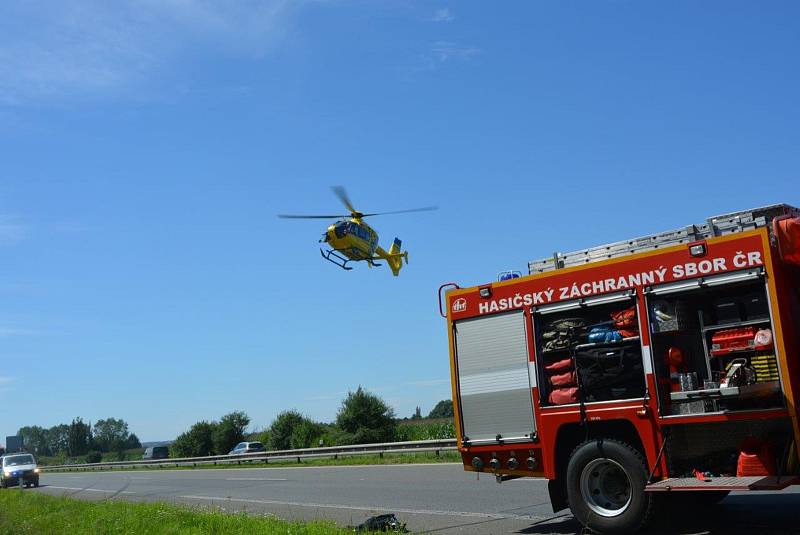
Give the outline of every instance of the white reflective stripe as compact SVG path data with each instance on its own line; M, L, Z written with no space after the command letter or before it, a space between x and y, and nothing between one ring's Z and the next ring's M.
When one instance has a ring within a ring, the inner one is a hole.
M530 362L529 360L529 370L530 384L532 388L534 388L538 386L536 371L536 366L535 362Z
M713 277L708 277L703 279L703 284L709 286L713 286L754 279L760 277L763 273L763 268L757 268L749 271L717 276Z
M526 368L520 367L520 368L489 372L472 375L466 375L461 377L460 382L462 395L470 395L529 388L529 380Z
M654 295L664 295L684 291L696 290L704 286L715 286L756 279L764 275L763 267L750 270L704 277L687 281L681 281L650 287L644 292Z
M650 346L642 346L642 357L644 370L645 374L653 374L652 362L652 358Z
M624 291L600 296L584 298L537 307L534 308L533 311L540 314L547 314L575 309L583 307L619 302L631 299L636 294L635 290L626 290Z
M650 288L645 292L654 295L663 295L682 291L686 291L700 288L700 279L689 281L683 281L675 283L670 283L660 286Z

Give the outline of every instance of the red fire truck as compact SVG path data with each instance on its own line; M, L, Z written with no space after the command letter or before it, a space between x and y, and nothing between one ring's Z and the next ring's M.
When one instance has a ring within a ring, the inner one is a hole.
M656 503L674 503L679 494L693 492L692 503L719 501L731 491L779 490L800 483L798 463L800 375L800 210L785 204L712 217L703 224L530 262L528 277L506 272L500 281L462 289L453 283L440 288L440 309L445 296L457 438L465 470L493 474L499 482L518 477L546 477L554 512L569 507L578 521L601 533L632 533L647 523Z

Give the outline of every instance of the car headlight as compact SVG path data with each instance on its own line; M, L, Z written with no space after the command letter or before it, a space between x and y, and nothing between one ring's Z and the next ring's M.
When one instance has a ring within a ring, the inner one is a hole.
M40 471L40 469L38 468L34 468L33 472L38 474Z
M4 471L4 473L6 477L10 477L12 474L12 472L10 471Z

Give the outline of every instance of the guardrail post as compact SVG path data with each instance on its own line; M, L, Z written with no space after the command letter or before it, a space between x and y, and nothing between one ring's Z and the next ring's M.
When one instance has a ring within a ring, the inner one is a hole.
M438 457L440 456L440 450L436 449L438 450L435 450L435 454L437 458Z
M379 458L383 459L384 455L384 453L383 452L379 452Z
M299 455L297 458L297 462L300 463L301 463L301 458Z

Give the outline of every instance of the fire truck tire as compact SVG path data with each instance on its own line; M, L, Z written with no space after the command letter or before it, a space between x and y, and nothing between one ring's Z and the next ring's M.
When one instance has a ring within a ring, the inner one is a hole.
M645 493L644 489L648 475L647 466L641 453L629 444L613 439L594 439L579 445L571 454L566 474L567 493L570 509L577 520L594 531L604 534L626 534L636 532L647 524L654 512L654 500L650 493Z

